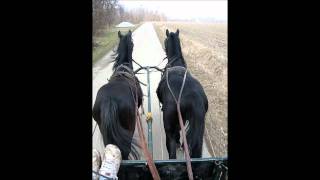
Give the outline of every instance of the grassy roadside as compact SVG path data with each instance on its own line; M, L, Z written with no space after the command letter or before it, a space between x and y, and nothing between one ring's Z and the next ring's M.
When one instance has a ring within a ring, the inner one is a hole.
M97 36L93 36L93 39L96 44L97 42L97 46L95 47L93 47L92 62L93 64L103 57L104 55L110 51L117 45L118 41L118 36L117 34L119 30L123 33L127 33L129 30L129 29L133 32L136 28L137 29L141 24L142 23L138 24L134 27L130 28L120 28L113 27L110 29L104 31L104 32Z

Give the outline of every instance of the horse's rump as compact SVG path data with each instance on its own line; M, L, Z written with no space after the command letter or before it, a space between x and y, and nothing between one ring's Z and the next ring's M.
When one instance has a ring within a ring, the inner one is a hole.
M142 99L142 92L140 86L134 86L126 80L121 76L110 78L110 82L99 89L93 111L95 121L99 120L99 127L101 132L103 136L104 144L114 144L118 146L122 154L124 160L128 158L130 151L135 159L138 159L139 156L135 147L139 147L139 145L132 141L133 135L135 128L136 116L136 112L134 99L136 95L130 90L137 88L138 92L138 100L141 105ZM131 146L133 142L134 146Z
M199 81L192 77L192 75L188 72L186 77L185 84L181 97L180 104L181 114L183 118L185 125L187 120L189 121L189 129L186 133L191 155L193 157L197 157L201 156L202 146L202 141L204 131L205 115L207 111L208 107L208 103L207 98L201 85ZM177 114L177 110L176 103L173 98L167 85L167 78L168 78L169 84L177 100L179 95L179 94L183 80L183 77L185 72L185 68L181 67L177 68L175 67L169 69L169 79L166 75L166 71L164 74L160 82L157 90L157 94L162 105L162 111L170 111L169 115L170 114ZM177 127L179 131L180 129L178 118L174 118L176 122L163 122L170 126Z

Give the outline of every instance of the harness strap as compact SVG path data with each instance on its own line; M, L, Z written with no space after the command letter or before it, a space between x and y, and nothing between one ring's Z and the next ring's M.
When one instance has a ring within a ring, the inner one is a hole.
M140 67L143 67L133 59L131 60Z
M176 60L182 57L181 56L173 56L170 61L168 61L167 65L165 66L165 69L169 67L172 67L172 64ZM168 60L169 60L169 59Z
M130 82L135 82L136 80L141 84L145 86L148 86L144 83L143 83L136 78L134 74L134 71L130 68L127 66L123 64L122 64L118 66L114 73L111 77L110 80L115 77L121 76L121 75L132 81ZM127 70L128 72L118 70L121 68L123 68Z
M179 122L183 138L183 141L185 153L185 157L187 165L187 169L189 180L193 180L193 174L191 165L191 161L188 147L185 130L183 122L183 119L181 114L180 105L181 96L183 91L186 79L187 71L187 69L185 69L184 77L183 80L181 88L179 93L178 100L176 98L169 84L169 73L167 69L166 74L166 80L168 88L174 99L176 103L177 107Z

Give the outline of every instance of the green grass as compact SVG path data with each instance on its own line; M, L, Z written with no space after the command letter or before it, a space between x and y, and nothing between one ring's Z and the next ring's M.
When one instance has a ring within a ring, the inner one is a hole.
M122 34L126 34L129 30L130 29L132 32L140 26L140 24L138 24L134 27L130 28L119 28L114 27L110 29L106 30L103 31L100 35L94 36L93 37L94 42L98 43L98 47L93 48L92 61L93 64L99 60L106 54L110 51L116 46L119 41L118 40L118 33L119 29L122 33Z

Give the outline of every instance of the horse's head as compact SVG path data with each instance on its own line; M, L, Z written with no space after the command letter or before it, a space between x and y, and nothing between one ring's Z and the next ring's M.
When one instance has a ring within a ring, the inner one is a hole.
M119 32L118 30L119 44L117 50L117 56L114 63L113 70L115 70L119 65L124 64L130 67L131 68L133 68L132 63L132 57L133 47L134 45L132 41L132 33L130 29L129 32L125 35L121 34L120 30Z
M180 44L179 35L179 29L177 29L176 33L172 32L169 32L168 28L166 31L166 36L167 36L165 40L165 46L166 56L167 54L168 58L177 55L177 53L180 53L175 51L179 51Z
M179 29L177 29L175 33L173 32L169 32L168 28L166 31L166 36L167 36L164 42L165 46L165 51L167 56L169 60L173 58L177 59L177 61L173 60L176 62L172 62L172 66L173 65L185 66L186 65L182 55L181 47L180 43L179 34ZM180 61L178 60L181 59Z

